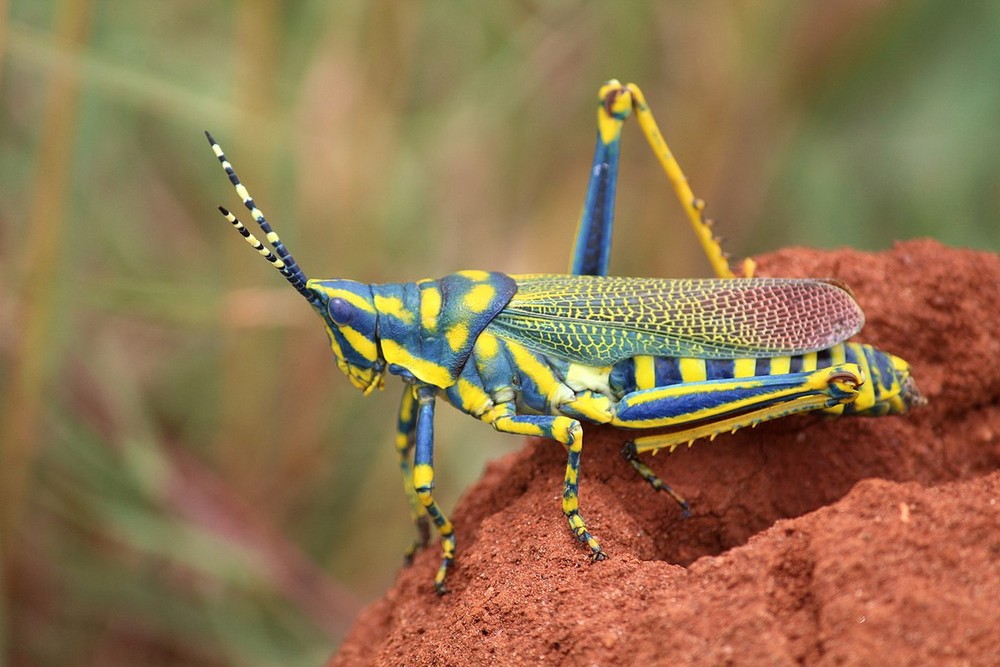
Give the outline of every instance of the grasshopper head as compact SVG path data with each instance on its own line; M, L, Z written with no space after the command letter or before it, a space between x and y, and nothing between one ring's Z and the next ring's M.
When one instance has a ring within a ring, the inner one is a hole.
M264 234L274 253L262 244L231 212L220 206L219 210L253 248L273 265L292 286L309 302L324 321L338 366L356 387L367 393L383 385L385 362L380 355L376 329L375 310L370 286L348 280L309 280L257 206L218 144L210 134L206 132L209 143L243 203Z
M370 285L348 280L307 280L306 289L316 297L310 302L323 319L338 366L354 385L366 394L383 386L385 363L380 354L376 327L377 319Z

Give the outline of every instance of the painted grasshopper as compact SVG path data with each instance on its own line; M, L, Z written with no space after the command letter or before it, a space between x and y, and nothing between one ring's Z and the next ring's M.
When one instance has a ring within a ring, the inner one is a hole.
M434 498L433 419L437 397L504 432L555 439L568 450L561 506L575 538L587 545L594 561L607 557L579 511L578 485L584 423L610 424L625 429L658 429L657 434L637 436L625 446L624 457L656 489L668 492L687 513L687 503L638 459L639 455L800 412L821 411L829 414L880 415L902 413L923 402L904 360L864 344L844 342L862 328L864 316L845 286L826 280L752 278L753 262L743 262L743 278L735 277L702 209L662 137L639 88L609 80L599 91L597 146L585 206L579 223L569 275L512 275L483 271L461 271L436 280L391 284L367 284L346 280L308 280L243 186L218 144L207 136L228 177L275 252L268 249L229 211L219 207L226 219L309 302L323 320L338 367L365 394L382 387L386 370L404 381L395 445L420 537L409 552L427 543L429 517L440 535L443 557L433 583L439 593L445 592L445 575L456 554L453 526ZM622 124L632 112L670 180L718 277L709 281L607 277Z

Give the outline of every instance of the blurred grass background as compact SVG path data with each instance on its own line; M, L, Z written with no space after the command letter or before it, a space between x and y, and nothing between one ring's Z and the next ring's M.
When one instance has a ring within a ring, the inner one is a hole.
M525 272L564 271L590 165L597 86L612 76L642 85L678 158L737 257L792 244L886 248L895 239L929 235L949 243L1000 250L1000 85L1000 4L933 1L616 2L369 2L0 0L0 625L0 653L10 665L316 665L334 648L360 606L389 585L412 534L391 445L398 386L364 401L332 364L321 326L298 296L219 219L214 204L239 205L200 132L211 128L309 276L380 281L412 280L470 267ZM627 128L613 269L621 275L708 275L688 230L637 130ZM439 497L449 509L486 460L520 444L444 408L438 418Z

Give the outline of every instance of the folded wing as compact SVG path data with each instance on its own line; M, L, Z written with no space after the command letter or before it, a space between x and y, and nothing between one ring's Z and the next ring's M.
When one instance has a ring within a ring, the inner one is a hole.
M513 276L519 289L509 303L488 325L487 330L503 338L515 341L537 352L591 365L608 365L635 355L707 358L763 358L806 353L827 348L854 335L864 324L863 312L843 285L832 281L767 278L690 280L656 279L542 274Z

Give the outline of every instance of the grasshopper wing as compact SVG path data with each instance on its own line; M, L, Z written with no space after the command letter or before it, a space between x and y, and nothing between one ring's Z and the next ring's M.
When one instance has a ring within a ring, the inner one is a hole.
M683 280L538 274L513 276L519 289L506 307L492 320L487 329L502 338L522 344L533 351L589 365L607 365L637 355L704 358L771 357L800 354L825 349L854 335L864 324L864 315L846 287L833 281L766 278Z

